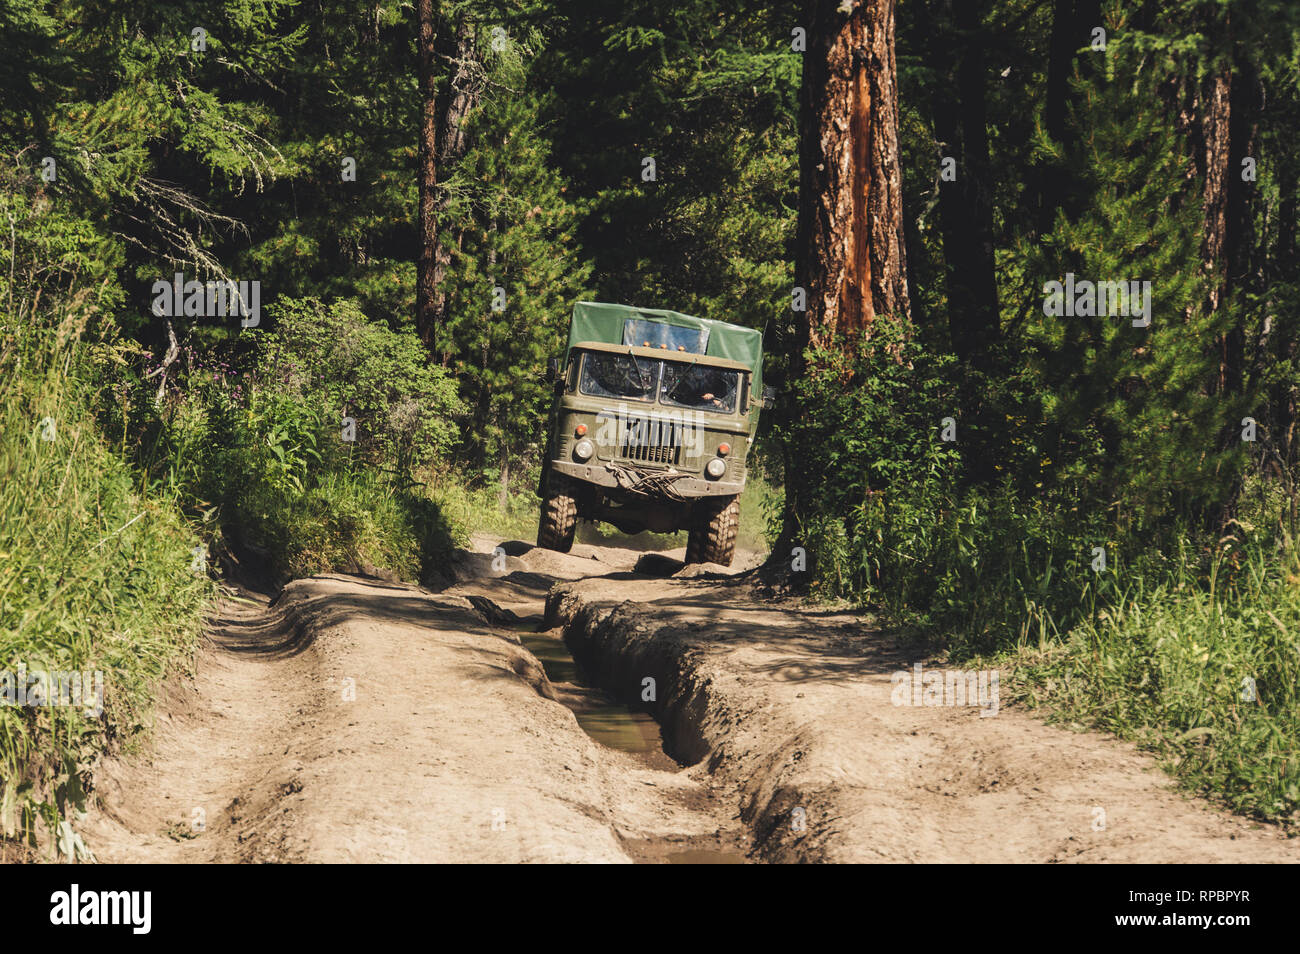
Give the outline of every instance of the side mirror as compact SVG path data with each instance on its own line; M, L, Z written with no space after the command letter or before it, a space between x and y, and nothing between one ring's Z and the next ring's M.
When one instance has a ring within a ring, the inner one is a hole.
M562 380L560 372L560 357L552 357L548 360L547 369L547 379L550 383L557 384Z
M769 386L765 386L762 390L761 405L761 409L768 410L774 407L776 398L776 388Z

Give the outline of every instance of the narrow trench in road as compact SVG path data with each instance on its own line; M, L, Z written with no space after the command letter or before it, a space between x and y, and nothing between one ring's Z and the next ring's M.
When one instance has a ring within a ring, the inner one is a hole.
M665 753L660 726L651 715L631 708L590 684L561 637L536 630L536 625L525 622L514 628L523 644L541 663L560 701L574 713L581 728L599 744L633 755L651 767L666 771L680 771L683 766ZM666 853L668 863L703 864L745 864L748 860L741 852L696 848Z
M681 766L664 753L661 733L657 722L647 713L636 711L612 698L606 693L589 685L562 639L529 630L518 633L524 645L542 664L561 701L574 712L581 727L595 740L605 746L632 754L656 768L674 771Z

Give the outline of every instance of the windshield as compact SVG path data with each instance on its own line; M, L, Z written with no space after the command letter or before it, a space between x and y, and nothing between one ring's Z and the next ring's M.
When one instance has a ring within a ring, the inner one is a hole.
M578 390L587 395L648 402L654 401L657 392L660 404L708 412L732 414L737 408L741 380L740 372L701 364L692 364L624 354L586 352L583 357Z
M614 354L589 352L584 355L579 384L580 392L591 395L649 402L653 400L661 362L652 359L638 358L628 354Z
M660 385L660 400L663 404L721 413L733 413L736 408L740 377L739 372L705 365L665 362Z

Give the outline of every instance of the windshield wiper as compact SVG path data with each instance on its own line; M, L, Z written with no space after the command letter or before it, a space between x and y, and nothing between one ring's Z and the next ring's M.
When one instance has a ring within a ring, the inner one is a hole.
M638 358L629 346L629 356L633 361L640 379L645 380L648 376L643 372ZM658 381L652 381L643 385L643 391L651 390Z

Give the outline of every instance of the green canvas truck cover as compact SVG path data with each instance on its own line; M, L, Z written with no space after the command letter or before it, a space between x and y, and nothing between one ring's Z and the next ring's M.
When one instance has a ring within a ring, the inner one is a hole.
M699 354L738 361L753 371L752 393L762 393L762 336L759 331L711 319L700 318L672 311L594 302L578 302L574 307L568 344L569 349L583 342L638 346L649 342L651 347L668 346L666 350Z

